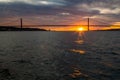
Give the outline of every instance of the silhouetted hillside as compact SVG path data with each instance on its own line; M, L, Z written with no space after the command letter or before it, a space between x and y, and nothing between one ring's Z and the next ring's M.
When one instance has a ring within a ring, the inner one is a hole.
M94 30L97 31L120 31L120 29L107 29L105 30Z
M0 26L0 31L48 31L44 29L34 28L19 28L12 26Z

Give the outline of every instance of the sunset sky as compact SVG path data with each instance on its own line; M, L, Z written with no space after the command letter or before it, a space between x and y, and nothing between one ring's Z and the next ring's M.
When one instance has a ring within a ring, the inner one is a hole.
M91 24L95 24L99 25L103 23L98 23L101 21L106 24L111 24L120 25L120 0L0 0L0 25L7 25L10 21L12 25L19 25L19 18L23 18L24 24L25 25L49 25L64 25L64 24L68 25L72 25L87 24L87 18L90 17L91 19ZM73 30L78 28L78 26L73 26L61 27L55 26L57 27L50 27L47 29L60 30ZM120 26L111 26L108 28L120 28ZM105 28L107 27L103 27L101 28Z

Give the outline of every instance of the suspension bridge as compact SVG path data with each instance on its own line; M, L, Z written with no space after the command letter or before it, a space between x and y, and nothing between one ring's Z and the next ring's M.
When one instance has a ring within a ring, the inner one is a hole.
M107 21L102 19L101 20L90 18L86 18L79 20L79 24L78 22L76 26L76 24L66 25L67 24L63 25L64 24L60 25L52 24L54 25L45 24L47 25L37 24L38 25L34 24L33 25L27 24L23 24L26 23L23 21L25 20L21 18L19 19L7 21L3 23L0 23L0 26L5 26L10 27L11 26L19 28L23 29L21 28L27 28L25 27L29 28L34 27L40 27L38 28L43 27L65 27L74 26L72 27L78 26L82 26L87 27L88 32L90 29L91 31L91 27L101 28L104 27L108 28L112 26L114 26L120 29L120 25L113 25L111 21ZM30 23L34 22L33 21L32 19Z

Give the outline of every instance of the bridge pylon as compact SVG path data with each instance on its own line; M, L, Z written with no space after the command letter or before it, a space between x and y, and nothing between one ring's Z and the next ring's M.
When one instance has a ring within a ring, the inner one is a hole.
M20 19L20 27L22 30L23 26L23 22L21 17Z
M90 29L90 18L88 18L88 32Z

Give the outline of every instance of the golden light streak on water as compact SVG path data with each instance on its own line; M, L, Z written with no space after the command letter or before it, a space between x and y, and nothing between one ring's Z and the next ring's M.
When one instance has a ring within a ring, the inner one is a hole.
M72 52L75 52L81 54L85 54L85 51L83 50L71 49Z

